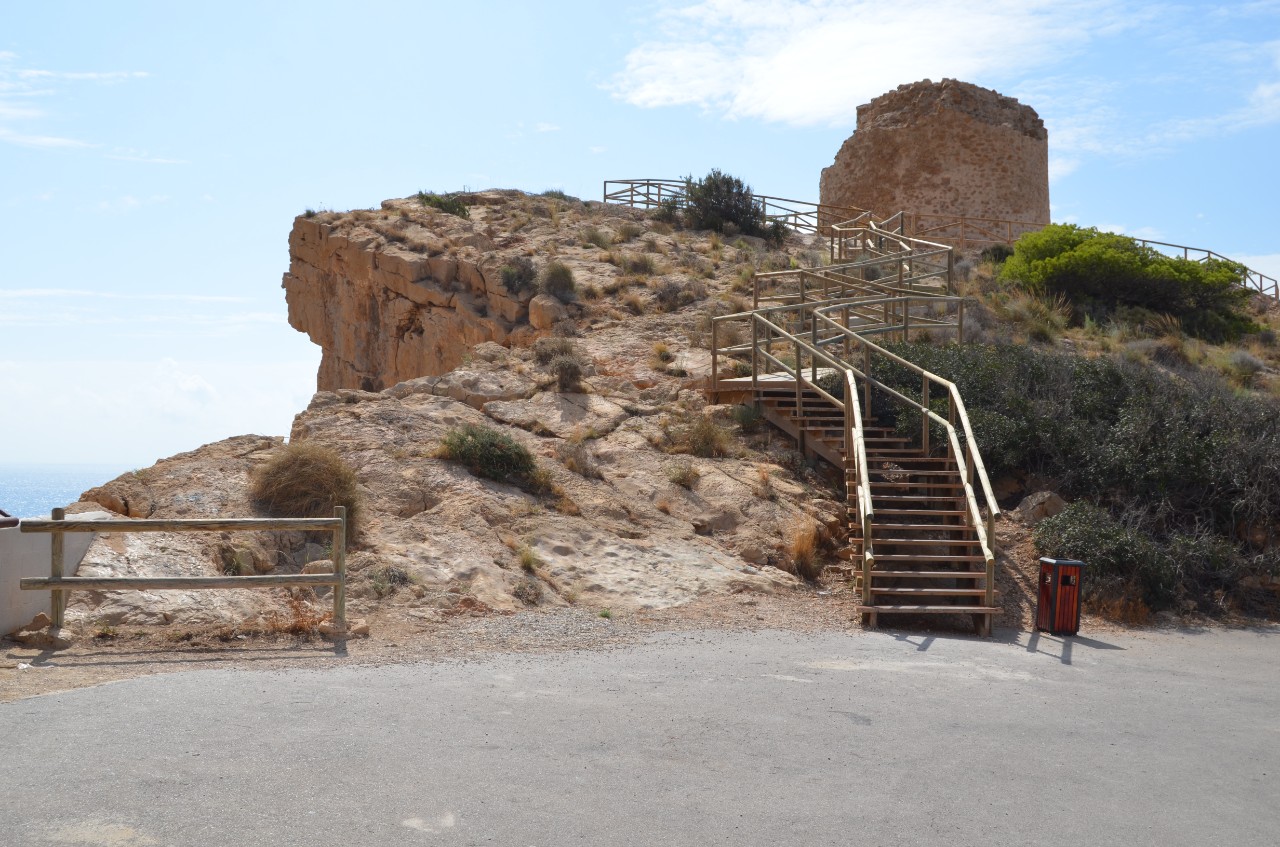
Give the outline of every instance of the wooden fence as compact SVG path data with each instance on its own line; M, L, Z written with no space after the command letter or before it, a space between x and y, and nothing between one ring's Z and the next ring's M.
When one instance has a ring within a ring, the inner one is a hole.
M51 590L51 619L53 628L61 628L64 623L67 593L73 590L172 590L333 586L333 624L336 634L346 631L345 585L346 509L338 506L332 518L280 519L276 518L168 519L68 520L63 509L54 509L50 520L23 520L20 525L20 532L51 533L51 569L49 578L25 578L20 580L21 590ZM255 576L167 577L69 577L63 575L64 534L68 532L163 532L188 533L229 531L322 531L332 533L334 571L330 574L278 574Z

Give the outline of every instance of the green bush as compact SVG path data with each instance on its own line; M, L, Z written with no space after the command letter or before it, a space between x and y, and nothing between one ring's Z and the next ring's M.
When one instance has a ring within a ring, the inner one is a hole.
M537 274L534 264L529 257L519 256L512 259L500 268L501 279L504 286L512 293L519 293L532 287L536 282Z
M976 438L990 476L1035 476L1056 480L1066 497L1088 501L1122 519L1125 531L1145 538L1159 553L1159 562L1143 571L1143 590L1150 603L1169 602L1164 569L1205 608L1212 603L1206 592L1223 586L1218 575L1268 567L1245 540L1252 531L1268 532L1280 507L1280 404L1263 398L1240 395L1212 375L1194 373L1173 375L1122 359L1089 358L1017 346L941 345L893 345L894 352L953 382L964 398ZM919 418L876 395L871 414L880 420L895 421L906 435L919 436ZM905 368L877 367L876 377L908 395L919 392L919 376ZM1189 552L1230 563L1207 569L1189 563ZM934 397L935 411L946 417L945 399Z
M690 175L685 180L686 205L684 211L684 224L692 229L707 229L723 232L727 230L755 236L769 235L769 226L762 207L755 201L750 187L737 178L713 168L704 179L696 180Z
M1240 264L1223 260L1195 261L1167 256L1128 237L1070 225L1056 224L1020 237L1001 272L1001 279L1040 294L1060 294L1068 299L1080 314L1101 322L1125 306L1178 317L1187 333L1212 341L1230 340L1258 328L1242 311L1251 296L1241 284L1245 269Z
M469 218L469 209L455 194L440 195L432 192L419 191L416 197L423 206L434 208L446 213L463 218Z
M540 289L542 293L553 296L566 303L576 299L576 282L572 270L562 262L552 261L544 268L540 282Z
M473 473L498 482L512 482L526 487L535 477L537 466L532 454L509 435L487 426L472 424L463 424L448 431L443 438L438 453L439 457L464 465Z

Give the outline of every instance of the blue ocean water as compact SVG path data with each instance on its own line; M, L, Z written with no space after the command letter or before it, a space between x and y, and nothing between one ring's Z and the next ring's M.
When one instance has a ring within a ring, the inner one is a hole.
M88 464L84 465L54 464L0 463L0 509L16 517L47 517L52 508L65 506L76 501L84 491L113 479L131 468L114 465Z

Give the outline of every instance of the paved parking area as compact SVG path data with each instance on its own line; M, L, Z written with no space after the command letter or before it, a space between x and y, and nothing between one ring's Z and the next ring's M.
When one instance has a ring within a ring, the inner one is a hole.
M1006 845L1274 845L1280 829L1280 631L1219 631L1098 635L1069 640L1024 634L999 641L882 633L813 636L779 632L667 634L642 645L590 652L502 656L485 660L322 670L189 672L136 679L1 705L0 812L6 845L418 845Z

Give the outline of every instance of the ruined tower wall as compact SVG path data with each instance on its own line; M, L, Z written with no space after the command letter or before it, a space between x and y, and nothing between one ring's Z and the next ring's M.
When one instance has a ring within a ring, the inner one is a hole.
M882 216L902 211L918 214L1002 219L1047 224L1049 219L1047 132L1035 110L995 91L946 78L938 84L928 80L902 86L859 107L856 132L841 146L833 164L821 171L820 194L822 203L871 209Z

